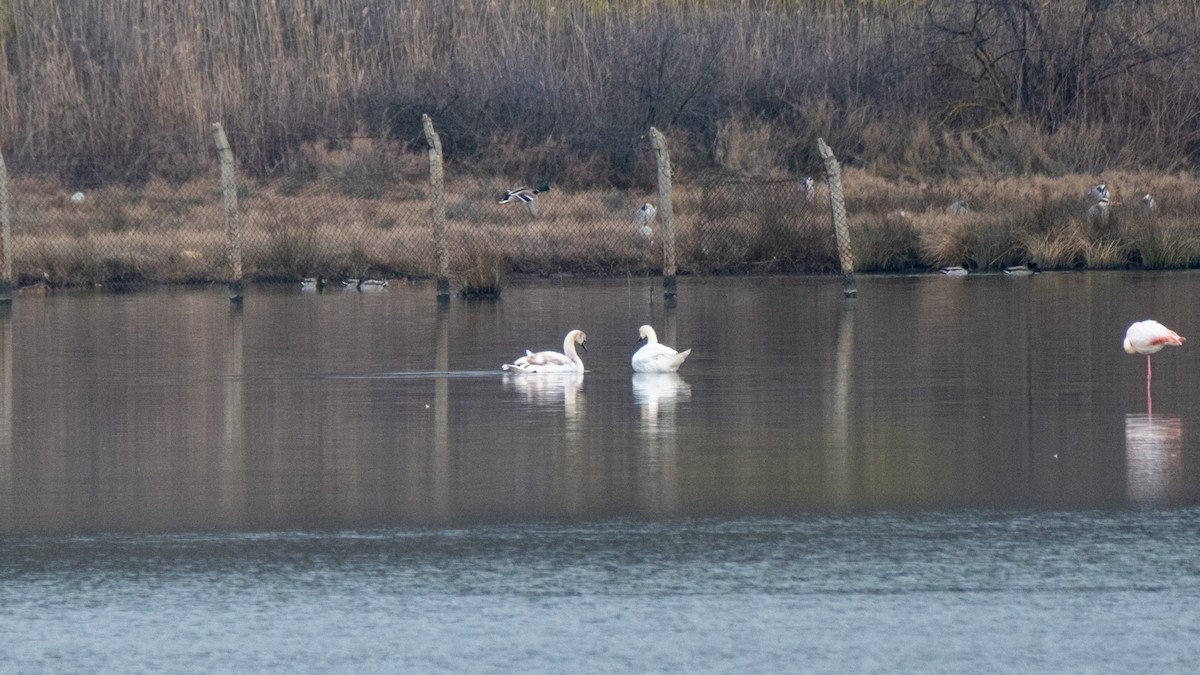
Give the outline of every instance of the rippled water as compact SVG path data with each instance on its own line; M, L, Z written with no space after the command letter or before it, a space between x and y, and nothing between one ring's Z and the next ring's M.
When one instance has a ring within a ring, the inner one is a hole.
M1193 378L1200 355L1191 344L1155 356L1152 409L1146 399L1144 360L1119 349L1127 323L1152 315L1188 336L1197 275L1119 273L1002 278L862 278L857 301L845 302L836 279L684 279L672 309L646 279L511 286L500 303L454 303L439 311L428 286L400 286L372 294L252 288L241 313L231 312L223 292L187 290L19 298L0 324L0 635L0 671L132 670L703 671L1193 671L1197 665L1200 499L1195 437L1200 405ZM528 349L557 348L573 326L589 333L586 375L537 379L503 377L497 367ZM628 365L640 323L654 323L661 340L694 352L677 376L634 377Z
M177 670L395 671L643 672L648 671L958 672L970 670L1037 672L1184 672L1195 669L1199 628L1200 566L1194 553L1200 512L1191 510L1054 513L967 512L641 522L625 521L300 533L7 538L0 597L7 667L18 671Z

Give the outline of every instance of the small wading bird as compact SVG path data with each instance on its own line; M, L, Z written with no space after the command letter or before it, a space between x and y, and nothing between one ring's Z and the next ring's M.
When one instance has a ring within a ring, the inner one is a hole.
M512 364L502 364L502 370L532 374L549 373L559 373L584 372L584 365L575 348L576 343L586 352L586 335L583 331L576 329L566 333L563 345L563 353L549 351L533 352L527 350L525 356L516 359Z
M536 216L539 214L540 208L537 195L546 192L550 189L548 185L543 185L535 189L531 189L526 187L520 187L509 189L498 201L499 204L506 204L514 201L518 201L524 203L532 215Z
M646 203L635 212L634 221L640 234L649 240L653 235L652 223L656 213L656 208L650 203Z
M642 325L639 330L639 341L644 340L645 344L632 355L631 363L634 371L640 373L671 373L676 372L690 353L691 349L681 352L658 342L654 329L649 325Z
M1124 351L1129 354L1146 354L1147 374L1147 392L1148 412L1151 404L1151 355L1160 351L1166 346L1181 346L1186 339L1155 320L1146 320L1132 323L1127 330L1123 345Z

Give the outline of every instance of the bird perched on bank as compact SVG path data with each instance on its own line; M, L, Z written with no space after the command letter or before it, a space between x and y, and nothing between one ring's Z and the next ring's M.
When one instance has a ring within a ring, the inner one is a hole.
M1153 211L1156 207L1156 203L1153 197L1148 193L1143 195L1141 202L1141 208L1145 211Z
M691 349L679 352L672 348L658 342L654 329L649 325L642 325L639 330L639 341L645 340L645 344L634 353L631 359L631 364L635 372L642 373L671 373L676 372L690 353Z
M1005 270L1005 274L1016 276L1026 276L1040 273L1041 271L1039 265L1035 261L1031 261L1026 265L1020 265L1007 267Z
M656 209L651 203L647 202L635 212L634 218L634 222L640 234L649 240L653 235L652 223L656 214Z
M526 187L518 187L509 189L498 201L499 204L505 204L516 201L524 203L532 215L536 216L540 213L540 208L538 198L539 194L549 191L549 186L545 184L535 189L531 189Z
M549 351L534 352L527 350L525 355L516 359L512 364L502 364L502 370L531 374L584 372L584 365L575 348L577 343L585 352L587 336L582 330L574 329L567 333L564 340L562 353Z
M970 210L968 203L960 200L954 202L947 207L947 213L954 215L959 215L968 213Z
M1101 183L1092 187L1089 193L1094 202L1089 208L1087 212L1089 217L1102 222L1106 222L1108 218L1110 205L1110 191L1106 184Z

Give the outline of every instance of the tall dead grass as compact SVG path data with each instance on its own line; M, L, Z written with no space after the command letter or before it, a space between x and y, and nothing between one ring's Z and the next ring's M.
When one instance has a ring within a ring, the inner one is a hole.
M478 0L366 3L359 0L226 0L139 0L135 2L8 0L0 13L0 149L15 169L57 163L63 184L91 189L115 180L135 184L156 176L183 183L207 171L210 122L222 121L244 170L258 179L305 175L304 148L315 141L363 135L420 144L420 113L433 115L450 159L475 172L582 188L650 186L655 173L643 136L650 125L669 131L676 163L691 173L715 169L759 175L815 173L814 139L823 136L845 162L891 179L963 178L973 174L1064 175L1146 167L1168 169L1188 165L1200 144L1194 101L1200 96L1200 8L1178 0L1137 3L1003 3L998 0L937 0L917 3L772 0L712 0L703 2Z

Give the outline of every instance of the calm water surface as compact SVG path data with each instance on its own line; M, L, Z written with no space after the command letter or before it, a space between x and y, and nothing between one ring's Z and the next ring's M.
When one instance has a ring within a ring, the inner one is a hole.
M675 308L645 279L510 286L501 303L452 303L440 312L429 286L394 286L377 294L252 287L239 314L219 289L19 297L0 326L0 635L0 671L156 670L677 671L1194 671L1200 664L1200 465L1197 461L1199 351L1190 344L1154 356L1153 408L1146 401L1145 360L1120 351L1125 326L1150 315L1191 337L1200 274L1095 274L860 279L859 299L846 303L837 280L782 278L683 280ZM570 327L589 333L585 376L504 378L498 366L530 349L557 349ZM652 323L665 343L694 350L678 376L634 376L628 364L641 323Z

